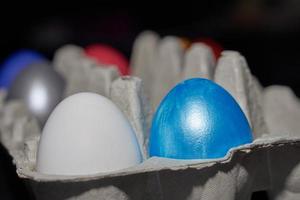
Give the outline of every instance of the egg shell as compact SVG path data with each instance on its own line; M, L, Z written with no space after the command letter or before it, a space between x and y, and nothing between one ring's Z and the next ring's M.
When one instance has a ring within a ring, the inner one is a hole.
M150 140L150 156L155 156L180 159L204 159L219 158L225 156L229 149L244 144L252 142L252 135L250 127L246 118L240 107L229 93L220 86L206 79L196 78L184 81L180 83L172 89L162 101L154 116L152 124Z
M65 85L63 78L53 69L49 62L41 61L42 62L37 62L30 65L20 72L16 77L9 88L7 96L7 100L19 99L23 101L33 116L37 118L42 127L50 114L55 107L62 99Z
M85 54L89 57L93 59L102 65L114 65L119 71L122 75L128 75L129 73L129 62L125 56L120 52L112 47L104 44L92 44L94 45L87 46L85 49Z
M141 162L142 158L137 140L132 128L120 110L108 99L95 93L78 93L67 98L60 103L51 114L44 128L39 145L37 156L37 171L44 174L65 175L85 175L103 172L113 171L133 166Z
M7 58L4 62L1 67L0 76L0 87L3 88L8 88L19 73L25 68L31 64L42 61L42 60L46 60L42 55L34 51L30 50L21 50L14 53Z

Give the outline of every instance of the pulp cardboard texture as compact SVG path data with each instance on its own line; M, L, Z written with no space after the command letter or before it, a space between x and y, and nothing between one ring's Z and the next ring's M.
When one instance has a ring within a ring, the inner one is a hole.
M300 107L299 101L288 87L274 86L263 89L256 78L252 76L244 57L237 52L225 51L217 62L213 60L209 47L201 44L195 44L186 52L180 47L178 38L174 37L159 38L157 34L148 31L140 35L134 45L131 66L135 75L145 78L144 82L135 76L119 77L110 69L101 67L84 57L80 48L75 46L66 46L57 51L54 61L56 70L66 77L67 83L66 96L79 91L90 91L99 93L108 97L124 112L136 133L145 161L136 166L110 173L100 173L87 176L64 176L39 174L35 169L36 155L40 132L35 119L29 115L22 102L9 102L3 103L5 93L0 93L1 119L1 142L5 146L15 162L19 177L25 180L30 186L36 199L119 199L192 200L197 199L206 200L221 199L225 200L240 199L250 199L252 192L266 190L272 199L281 200L300 199L300 135L299 131ZM214 80L228 90L235 98L249 119L255 139L253 143L231 149L224 158L211 160L179 160L154 157L147 158L147 147L150 123L153 111L167 91L174 86L176 82L191 77L195 77L195 73Z
M73 94L80 92L93 92L108 96L110 91L110 86L113 80L114 80L119 76L118 72L116 68L107 66L105 67L101 67L92 60L86 57L82 48L72 45L67 45L59 49L58 49L54 57L53 64L55 68L66 80L66 86L65 95L66 97Z
M185 54L184 61L183 66L184 66L182 70L183 72L182 79L184 79L196 77L200 77L209 79L213 79L214 72L215 68L215 58L211 49L206 45L201 43L197 43L193 45L192 44L191 48L187 49L186 56Z
M141 134L136 134L140 145L143 157L145 160L147 157L148 135L150 127L151 114L151 110L148 99L144 95L143 85L141 79L134 77L123 77L120 79L118 79L112 83L110 97L113 102L122 109L125 114L130 122L135 132ZM120 91L126 91L124 92Z
M266 133L267 131L263 116L261 94L261 87L258 81L252 76L250 71L247 65L245 58L237 52L231 51L224 51L221 57L218 62L217 68L214 75L214 81L224 87L236 100L239 104L246 116L252 128L253 132L255 138L259 137L261 133Z

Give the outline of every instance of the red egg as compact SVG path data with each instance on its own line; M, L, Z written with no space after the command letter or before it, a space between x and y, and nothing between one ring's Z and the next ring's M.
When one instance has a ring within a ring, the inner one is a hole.
M113 65L117 67L121 75L128 75L129 73L129 63L126 57L120 52L112 47L108 45L102 44L92 44L94 45L90 45L85 48L85 54L89 57L95 60L97 63L102 64L109 65Z

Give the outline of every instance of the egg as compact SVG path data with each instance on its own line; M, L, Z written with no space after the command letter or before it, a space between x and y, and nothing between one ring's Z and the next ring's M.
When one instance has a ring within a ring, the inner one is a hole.
M248 122L242 110L232 96L223 88L210 80L198 78L182 81L172 89L161 102L153 118L149 146L150 156L154 156L178 159L211 159L224 157L230 148L236 147L248 143L252 143L252 133Z
M31 114L36 117L39 122L41 126L43 126L48 117L57 104L61 101L63 95L65 83L63 79L52 67L49 62L42 61L30 65L21 71L16 77L9 88L7 95L7 101L11 100L16 99L22 100L26 105Z
M36 168L38 172L45 174L64 175L86 175L104 172L108 172L130 167L139 164L142 160L140 149L137 140L136 136L131 126L122 113L112 101L100 95L92 93L78 93L65 99L54 109L45 125L39 144L37 156L37 164Z
M1 67L0 74L0 87L3 88L7 89L18 74L20 72L25 68L31 64L45 60L45 58L40 54L34 51L30 50L20 50L9 56L3 63Z
M87 46L85 49L85 53L88 57L93 59L99 63L99 64L112 65L116 67L119 71L121 75L128 75L129 73L129 63L127 59L122 53L110 46L103 44L92 44L94 45Z

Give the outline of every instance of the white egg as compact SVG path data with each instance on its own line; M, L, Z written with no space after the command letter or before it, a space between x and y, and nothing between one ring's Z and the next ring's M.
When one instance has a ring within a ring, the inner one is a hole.
M121 112L113 102L106 98L97 94L91 93L78 93L67 98L60 103L54 110L47 121L40 139L37 157L37 164L36 168L38 172L46 174L61 175L87 175L102 172L108 172L130 167L140 163L142 159L139 146L134 132L129 123Z

